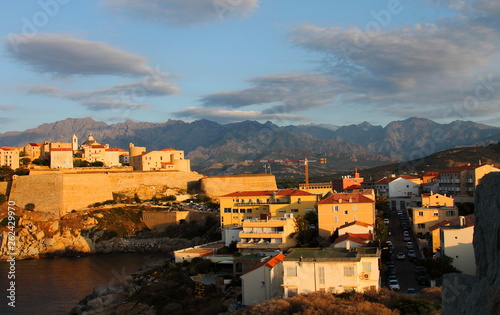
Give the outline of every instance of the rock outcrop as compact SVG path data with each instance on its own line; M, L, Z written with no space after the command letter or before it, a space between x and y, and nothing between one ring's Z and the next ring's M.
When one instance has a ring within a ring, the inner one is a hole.
M500 172L487 174L482 180L476 192L475 209L474 247L477 270L475 277L461 274L445 274L443 281L442 299L444 315L478 314L486 315L500 314Z

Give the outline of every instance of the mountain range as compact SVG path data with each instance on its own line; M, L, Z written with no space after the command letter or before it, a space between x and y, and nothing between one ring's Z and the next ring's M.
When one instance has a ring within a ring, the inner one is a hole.
M262 123L251 121L227 124L221 124L207 120L188 122L173 120L161 123L138 122L128 121L111 125L88 118L69 118L64 120L46 124L21 132L9 132L0 134L0 146L23 146L30 142L56 141L69 142L73 134L78 135L81 144L91 132L99 143L108 143L112 147L128 149L129 143L155 150L171 147L185 151L187 158L191 159L192 169L207 175L217 175L241 173L264 173L263 163L246 163L245 160L283 159L326 158L328 164L310 163L311 173L321 175L351 170L355 167L364 168L421 158L440 151L465 146L482 146L498 142L500 138L500 128L489 126L468 121L457 121L447 124L440 124L427 119L415 118L391 122L386 127L372 125L366 122L349 126L318 125L278 126L270 122ZM303 173L303 166L298 163L273 163L271 167L274 175L285 176Z

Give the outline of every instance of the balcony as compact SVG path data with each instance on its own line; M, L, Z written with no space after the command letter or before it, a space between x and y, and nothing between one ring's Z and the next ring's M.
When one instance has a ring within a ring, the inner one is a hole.
M240 239L247 238L269 238L282 239L283 237L283 231L263 232L254 232L256 231L246 232L244 231L239 233L239 235Z
M253 202L253 201L251 202L236 202L235 205L238 206L243 206L258 205L262 205L279 204L288 204L291 202L287 201L258 201Z

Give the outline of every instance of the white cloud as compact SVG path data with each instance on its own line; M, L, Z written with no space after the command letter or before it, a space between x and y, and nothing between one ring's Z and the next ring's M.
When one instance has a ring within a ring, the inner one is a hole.
M164 75L147 65L147 58L140 56L112 47L108 44L103 42L83 40L69 37L51 34L41 34L30 37L26 37L22 34L9 35L4 44L8 54L14 60L26 65L36 72L52 74L65 77L79 75L107 75L130 76ZM12 39L17 38L16 44L14 46Z
M129 16L140 18L149 21L154 20L178 26L202 24L214 21L222 21L229 18L244 17L248 15L257 8L259 4L259 0L150 0L146 1L136 0L103 0L103 4L116 12L123 13Z
M271 120L277 122L283 122L312 121L308 117L283 113L270 113L266 114L259 111L248 111L232 110L208 108L188 107L173 113L176 117L182 118L199 119L205 119L212 120L217 122L224 123L239 121L250 120L266 121Z

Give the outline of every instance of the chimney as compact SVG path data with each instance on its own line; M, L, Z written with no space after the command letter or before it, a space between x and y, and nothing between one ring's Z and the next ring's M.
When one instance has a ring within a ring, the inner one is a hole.
M465 216L459 216L459 224L461 228L465 227Z
M350 249L350 241L348 238L345 243L346 250L349 251Z
M340 203L342 203L342 198L339 198L338 201Z

